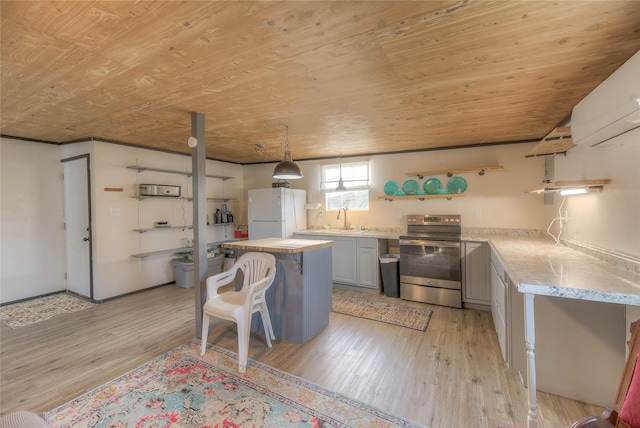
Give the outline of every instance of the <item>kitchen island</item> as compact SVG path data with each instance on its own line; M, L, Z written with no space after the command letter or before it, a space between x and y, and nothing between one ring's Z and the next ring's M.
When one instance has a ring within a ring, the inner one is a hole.
M276 278L266 294L267 305L276 339L284 339L297 343L305 343L310 340L328 325L332 304L332 241L326 241L295 239L267 238L224 243L222 248L235 250L238 256L245 252L254 251L272 253L276 259ZM261 323L255 316L252 325L252 330L263 331Z

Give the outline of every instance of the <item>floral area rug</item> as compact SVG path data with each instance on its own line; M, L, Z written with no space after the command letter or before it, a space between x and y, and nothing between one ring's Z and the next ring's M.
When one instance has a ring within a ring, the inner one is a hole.
M335 293L333 295L333 311L339 313L386 323L409 328L421 331L426 331L433 312L429 309L391 303L369 299L365 297L347 296Z
M46 320L64 314L70 313L89 308L95 305L95 304L69 294L62 293L52 295L0 307L0 322L14 329L20 327Z
M237 354L211 344L203 357L199 356L199 341L193 340L45 414L46 420L55 427L114 427L212 428L220 427L418 427L409 421L392 415L250 359L245 374L237 373Z

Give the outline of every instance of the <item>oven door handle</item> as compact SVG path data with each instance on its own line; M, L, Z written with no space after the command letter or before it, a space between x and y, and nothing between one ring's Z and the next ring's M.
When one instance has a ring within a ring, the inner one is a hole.
M460 247L460 242L442 241L437 241L415 240L400 240L399 243L402 246L416 246L420 247L425 246L453 247Z

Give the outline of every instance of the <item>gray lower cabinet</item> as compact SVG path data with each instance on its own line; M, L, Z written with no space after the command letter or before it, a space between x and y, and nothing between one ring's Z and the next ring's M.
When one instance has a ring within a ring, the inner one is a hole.
M491 282L491 309L493 321L504 360L508 362L507 323L506 303L507 299L507 290L504 278L505 275L504 270L496 256L491 258L491 270L490 274Z
M358 269L358 286L379 291L381 290L380 283L380 277L379 258L381 254L381 245L379 240L374 238L358 238L358 259L357 263Z
M328 235L316 235L294 234L295 238L304 239L327 240L333 241L332 254L332 279L334 286L370 292L381 292L379 257L386 252L386 241L375 238Z
M510 368L526 374L526 360L524 334L524 306L523 295L517 291L516 286L509 277L500 258L495 253L491 252L490 270L491 282L491 311L503 357Z
M462 262L463 284L463 302L467 304L472 304L481 309L488 309L491 305L491 276L490 272L491 252L488 242L463 242L463 258Z
M332 278L334 283L335 282L354 286L358 284L357 247L357 239L353 238L345 238L332 236L327 238L333 241L332 265L333 267Z

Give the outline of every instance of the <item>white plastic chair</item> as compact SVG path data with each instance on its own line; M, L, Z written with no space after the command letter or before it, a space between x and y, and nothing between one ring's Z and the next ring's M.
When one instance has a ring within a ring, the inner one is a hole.
M271 339L275 339L265 298L266 292L273 282L276 274L276 263L273 254L257 252L248 252L240 256L234 265L227 271L208 277L206 281L207 293L207 299L203 307L201 355L205 354L206 350L210 317L215 317L233 321L237 324L239 372L244 373L246 369L251 319L253 313L260 312L268 347L272 346ZM241 290L218 293L219 288L230 283L235 280L238 270L242 271L244 278Z

